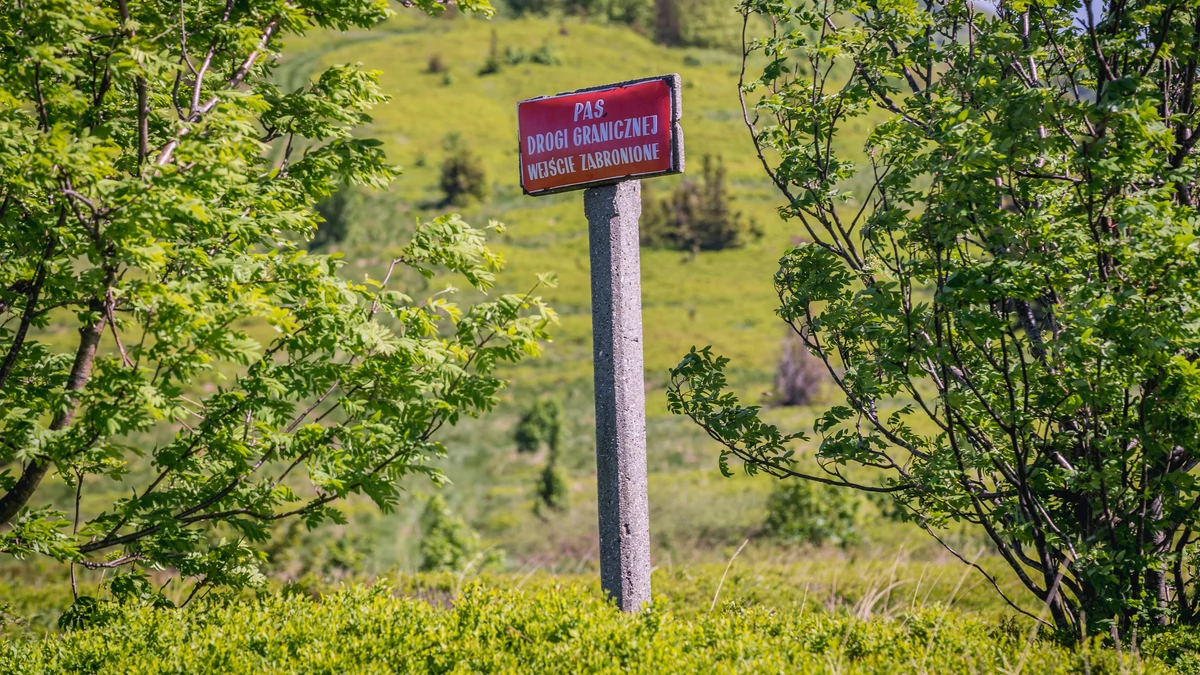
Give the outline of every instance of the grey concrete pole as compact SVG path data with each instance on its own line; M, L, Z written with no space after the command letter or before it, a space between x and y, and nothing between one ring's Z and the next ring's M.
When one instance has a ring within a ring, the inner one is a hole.
M584 203L589 226L592 297L601 581L604 589L625 612L636 612L651 599L644 386L641 310L638 218L641 212L641 182L632 180L613 185L586 189Z

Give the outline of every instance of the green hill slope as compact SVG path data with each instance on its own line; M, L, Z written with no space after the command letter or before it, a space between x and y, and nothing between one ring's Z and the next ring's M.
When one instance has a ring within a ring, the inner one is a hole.
M775 211L782 200L764 174L745 127L738 98L739 55L719 50L666 48L624 27L566 19L479 20L450 15L435 20L405 12L369 33L313 34L290 45L277 77L289 89L331 64L358 62L382 72L381 84L393 100L374 111L374 123L359 132L382 141L389 158L405 171L388 194L363 195L353 213L351 234L342 247L352 268L378 275L389 250L403 242L414 220L444 213L438 181L446 137L454 133L482 159L490 184L489 199L464 210L464 217L477 225L496 218L509 226L494 242L509 264L497 283L503 291L525 290L540 272L556 272L560 285L544 293L562 317L544 356L509 371L515 404L488 418L445 430L449 502L483 534L486 542L508 549L510 563L562 570L594 564L595 529L590 294L587 228L579 192L536 198L523 196L519 187L516 103L526 98L674 71L683 79L683 125L691 177L699 177L705 155L723 158L736 207L764 233L741 249L687 255L677 251L642 249L642 280L651 502L656 559L722 558L762 522L770 480L720 479L712 442L692 424L666 413L664 388L668 371L692 345L708 345L733 359L732 377L750 401L770 388L785 326L773 315L777 303L772 282L778 257L798 237L799 225L782 222ZM548 393L565 403L567 423L563 454L575 505L570 512L541 522L532 514L533 488L544 457L517 455L511 437L517 407ZM398 513L379 517L367 506L348 533L371 548L369 567L413 566L421 501L405 500ZM643 181L645 203L663 197L681 181L680 176ZM894 543L912 536L912 531L885 522L877 528L882 539ZM788 416L797 428L810 426L812 410L772 410L772 417ZM555 64L507 63L506 54L547 54ZM480 74L493 46L504 63L496 73ZM419 278L405 291L415 296L441 289L436 285L419 292ZM849 134L849 145L861 147L861 135Z
M406 171L389 196L372 198L348 244L350 257L368 257L398 239L413 219L440 213L437 181L446 135L456 133L482 157L491 187L488 203L465 210L469 220L499 219L510 227L497 246L510 264L499 285L506 290L524 289L539 271L554 271L561 278L559 288L547 293L563 319L546 357L513 376L517 387L540 387L551 381L590 383L590 317L587 239L580 192L537 199L523 196L519 189L516 103L522 99L603 83L670 72L683 75L684 129L691 173L698 175L705 155L722 156L738 198L734 205L762 227L766 236L740 250L701 254L693 260L675 251L642 250L646 370L655 385L690 346L710 344L733 359L751 382L767 382L777 357L782 328L772 315L776 300L770 283L777 259L796 229L779 221L774 209L780 200L767 183L744 126L737 97L738 55L719 51L667 49L625 28L568 21L533 19L488 22L460 17L431 20L404 14L372 33L313 36L294 47L279 77L293 87L317 69L335 63L357 62L383 71L382 85L394 99L376 112L374 124L361 132L382 140L389 157ZM499 53L545 49L559 64L522 63L480 76L495 33ZM675 187L678 177L646 180L647 201ZM434 57L449 69L443 73L428 72ZM652 409L662 409L662 396L650 396Z

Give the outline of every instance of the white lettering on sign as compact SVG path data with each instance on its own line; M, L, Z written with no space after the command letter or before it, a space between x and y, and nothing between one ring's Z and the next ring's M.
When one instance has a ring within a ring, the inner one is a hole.
M657 160L659 156L659 143L629 146L616 149L580 154L581 167L584 171L628 164L650 160Z
M574 127L572 134L572 144L576 147L622 139L654 135L658 133L658 116L645 116Z
M574 109L574 121L578 122L581 118L585 120L595 119L604 117L604 99L599 99L594 102L584 102L576 103Z
M537 134L528 136L526 141L527 149L526 155L531 155L558 150L568 149L568 135L565 129L555 131L542 134Z
M575 156L568 157L534 163L525 166L530 180L534 180L549 177L568 174L576 172L575 163Z
M521 162L520 173L523 191L532 195L582 188L622 179L682 172L681 138L674 121L678 111L678 76L664 76L527 100L518 104L518 150Z
M551 132L526 136L526 156L533 156L539 154L594 144L659 134L659 116L644 116L573 127L568 135L568 129L561 129ZM575 104L581 106L587 111L585 103Z

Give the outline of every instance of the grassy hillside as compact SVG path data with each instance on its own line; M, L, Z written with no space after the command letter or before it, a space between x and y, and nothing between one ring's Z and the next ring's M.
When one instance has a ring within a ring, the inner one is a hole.
M691 175L699 174L705 155L722 158L740 210L763 230L763 236L740 249L691 255L665 250L642 249L643 315L655 560L721 559L761 525L770 480L720 479L713 445L696 427L665 412L666 373L692 345L709 345L733 359L733 377L749 400L757 400L770 387L785 327L773 314L777 302L771 282L779 255L796 239L799 227L777 217L780 198L765 176L744 124L737 93L741 57L728 51L666 48L626 28L571 19L480 20L448 15L437 20L403 12L370 33L312 34L290 45L277 77L287 87L296 87L328 65L357 62L382 72L382 84L393 100L373 112L374 122L360 133L382 140L389 158L405 171L389 193L360 195L344 250L353 270L376 271L415 220L445 212L437 184L447 136L455 134L481 157L490 183L490 198L463 211L469 221L501 220L509 229L494 242L509 264L498 283L501 290L525 290L540 271L556 272L560 285L544 292L562 317L544 357L511 369L512 403L500 414L447 431L449 499L493 545L506 548L511 564L569 570L596 563L589 262L581 192L532 199L520 194L515 104L524 98L673 71L683 79L683 126ZM571 513L540 521L532 512L533 486L544 458L517 456L510 437L517 409L537 395L558 396L567 411L565 461L573 493ZM420 503L415 499L397 514L380 518L367 508L359 515L372 543L369 568L412 567ZM915 529L884 522L873 526L875 539L940 558ZM525 62L480 74L493 46L498 54L542 52L554 65ZM680 176L643 181L647 204L676 187ZM812 409L771 412L798 427L811 427ZM851 131L844 136L848 150L861 146L863 135Z
M766 181L742 121L736 85L741 58L723 51L664 48L625 28L566 20L531 19L489 22L463 18L432 20L406 13L371 33L315 36L295 44L279 78L293 87L319 67L354 61L382 71L382 86L394 99L374 113L375 123L361 132L383 141L388 156L405 170L390 194L370 198L347 248L359 260L396 242L398 234L412 219L440 212L437 181L446 135L456 133L482 157L491 186L491 199L464 214L477 223L495 217L510 226L498 245L510 264L499 285L508 290L524 289L539 271L554 271L561 278L559 288L547 293L563 319L554 346L544 358L514 377L518 386L540 387L550 383L590 381L589 261L581 192L530 199L519 189L516 102L534 96L661 73L679 72L683 80L683 126L691 174L699 174L704 155L722 156L738 198L735 206L765 229L765 237L743 249L688 257L673 251L643 250L642 269L646 370L656 385L692 344L713 344L754 382L769 381L782 331L772 314L776 301L770 284L776 260L798 230L780 221L774 210L780 199ZM547 49L558 65L523 63L480 76L495 32L499 52ZM672 189L680 177L644 180L647 201ZM436 57L449 71L431 74L428 64ZM662 411L662 396L650 396L654 410Z

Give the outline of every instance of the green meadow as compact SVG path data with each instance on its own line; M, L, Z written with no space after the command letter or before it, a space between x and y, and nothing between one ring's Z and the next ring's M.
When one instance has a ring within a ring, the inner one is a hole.
M798 234L796 225L782 222L776 212L780 197L765 178L743 122L736 89L741 57L727 51L666 48L622 27L569 20L524 19L487 21L462 17L431 19L404 14L365 34L314 35L295 45L296 51L281 64L278 79L292 86L318 68L341 63L359 63L382 72L383 87L393 100L373 112L374 122L361 132L383 142L388 157L405 172L389 194L364 196L366 216L346 243L347 256L369 269L380 251L398 243L413 220L442 212L438 178L445 138L455 133L481 157L491 187L488 201L463 211L468 220L480 224L495 218L508 227L495 243L508 265L497 286L503 290L524 290L539 272L555 272L559 287L542 292L562 318L551 349L512 378L517 388L587 384L590 380L589 262L581 193L531 198L520 194L515 104L520 100L597 84L673 72L683 79L683 123L689 174L700 174L705 156L722 159L737 197L734 206L763 230L763 237L742 249L688 256L675 251L642 250L642 285L647 379L659 390L665 373L693 345L710 345L733 360L748 382L767 383L771 379L784 328L772 317L776 301L771 281L777 258ZM558 63L503 65L498 73L480 76L494 36L500 54L546 49ZM642 182L646 202L670 192L682 177L666 177ZM664 397L651 395L651 414L662 413ZM448 70L430 73L429 62L436 57Z

